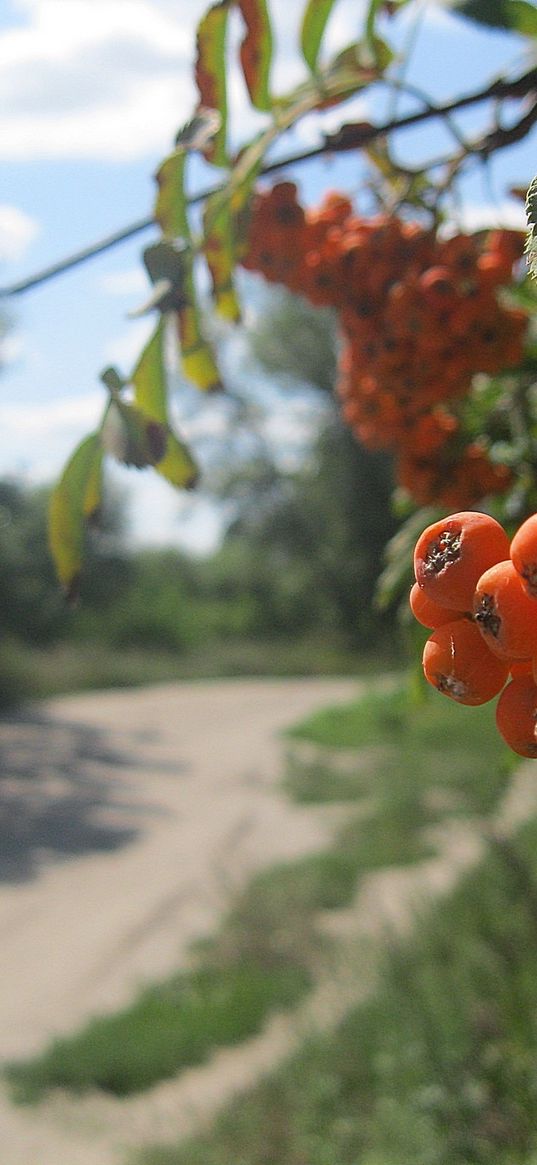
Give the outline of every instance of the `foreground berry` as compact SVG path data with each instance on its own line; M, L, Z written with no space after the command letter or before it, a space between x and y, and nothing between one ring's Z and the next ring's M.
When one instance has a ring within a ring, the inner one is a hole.
M537 759L537 513L522 524L509 545L508 536L499 523L483 514L470 511L450 515L428 527L417 541L414 556L416 580L410 595L410 607L419 622L434 629L425 646L422 660L425 677L438 691L459 703L478 705L498 696L496 719L498 731L511 749L519 755ZM478 569L488 558L489 563L480 574Z
M509 539L502 526L494 519L488 515L471 511L463 511L436 522L426 528L416 543L414 558L415 579L419 586L431 600L439 605L464 612L472 610L475 588L480 577L490 566L509 556Z
M425 646L423 657L423 666L425 677L432 686L458 703L477 706L487 702L495 697L505 685L509 672L509 665L492 654L480 635L478 628L468 620L460 619L441 625L429 638Z
M446 623L461 617L461 612L441 606L428 597L416 581L410 590L409 603L412 613L417 621L423 626L429 629L434 629Z
M500 734L512 750L523 757L537 758L537 684L530 674L515 676L504 689L498 701L496 712L496 722Z
M520 527L514 536L511 545L510 556L516 570L523 580L526 590L533 598L537 598L537 514L532 514Z
M526 659L537 652L537 601L529 596L510 558L497 563L483 573L476 585L473 607L474 618L491 651L505 659Z

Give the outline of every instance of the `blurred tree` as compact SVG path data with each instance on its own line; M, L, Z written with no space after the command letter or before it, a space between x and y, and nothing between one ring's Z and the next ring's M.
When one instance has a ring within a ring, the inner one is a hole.
M324 398L316 435L299 468L290 472L280 467L280 450L261 436L263 419L258 416L258 444L250 459L224 473L217 488L234 505L234 511L217 561L221 575L219 584L231 594L234 583L253 606L257 628L263 633L300 633L322 626L336 630L354 645L371 645L390 616L380 618L370 609L385 546L398 526L392 508L393 479L391 458L383 453L371 453L358 444L341 421L332 394L336 365L336 333L333 313L317 310L300 298L284 292L270 292L247 334L252 361L281 388L311 396L313 416L319 414L317 396Z

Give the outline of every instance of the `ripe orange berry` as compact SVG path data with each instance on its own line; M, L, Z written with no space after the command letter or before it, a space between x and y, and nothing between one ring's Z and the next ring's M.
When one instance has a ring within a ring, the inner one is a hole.
M519 675L511 680L500 695L496 710L496 722L498 730L503 738L513 751L524 757L537 758L537 685L531 675Z
M478 580L487 568L507 556L509 549L509 539L502 526L490 516L479 512L464 511L440 520L427 527L418 540L414 552L414 569L417 583L432 600L440 605L465 612L472 609L474 591Z
M418 583L414 583L410 591L409 600L410 609L418 622L423 626L429 629L435 629L445 623L461 618L461 612L443 607L431 600L419 586Z
M524 581L525 588L530 595L537 599L537 513L529 517L519 528L512 540L510 552L511 559L518 573Z
M507 559L496 563L483 573L476 585L473 607L474 618L483 637L492 651L502 658L525 659L537 652L537 602L527 594L522 580L511 560Z
M442 693L459 703L476 706L488 702L500 692L509 676L509 664L491 653L473 623L463 618L444 624L436 629L426 643L423 655L423 667L425 676L429 683Z

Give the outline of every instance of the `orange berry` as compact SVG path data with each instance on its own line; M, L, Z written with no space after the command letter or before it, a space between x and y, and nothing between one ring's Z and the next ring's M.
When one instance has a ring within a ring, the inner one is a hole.
M418 540L414 552L414 569L417 583L431 599L440 605L462 611L471 610L476 582L487 568L507 556L509 548L509 539L502 526L490 516L479 512L463 511L440 520L427 527Z
M537 652L537 602L527 594L522 580L510 558L495 564L485 571L479 579L476 586L473 606L474 618L483 637L492 651L502 658L525 659Z
M422 294L426 303L436 312L442 312L456 304L459 298L456 286L451 272L447 267L437 266L428 269L419 277L417 286Z
M409 603L412 613L418 622L423 626L430 629L435 629L445 623L461 618L461 613L441 606L430 599L415 582L410 590Z
M524 757L537 758L537 684L531 675L519 675L511 680L500 695L496 710L496 722L498 730L505 741L513 751Z
M523 580L525 588L530 595L537 599L537 513L530 516L519 528L511 542L510 556L516 570Z
M442 693L459 703L476 706L488 702L500 692L508 677L509 667L507 662L499 659L490 652L473 623L463 618L439 626L426 643L423 655L423 667L425 676L429 683Z

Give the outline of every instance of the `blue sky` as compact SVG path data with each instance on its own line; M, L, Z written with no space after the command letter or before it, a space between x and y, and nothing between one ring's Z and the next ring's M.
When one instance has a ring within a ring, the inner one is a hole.
M177 128L189 118L195 99L191 73L196 22L206 8L205 0L4 0L0 8L0 152L3 161L0 194L0 283L9 283L150 213L154 195L153 172L170 148ZM77 440L95 425L103 405L99 371L112 362L128 373L153 321L128 319L128 312L142 300L147 288L139 251L153 236L150 232L6 305L12 326L7 335L0 386L0 476L15 473L32 483L54 479ZM416 7L423 8L406 77L438 100L474 88L510 65L523 68L524 41L515 36L479 30L451 16L434 1L408 7L408 16L390 25L400 47L410 35ZM148 473L120 475L129 490L134 538L151 542L174 542L202 549L211 545L219 525L205 501L185 498ZM464 224L471 227L486 221L522 221L521 207L505 196L510 185L526 186L537 169L535 138L502 153L485 174L476 169L463 184ZM271 0L278 34L274 86L280 90L304 76L295 45L302 0ZM299 175L305 199L315 201L328 186L356 192L362 171L348 155L331 166L325 162L304 166ZM357 37L363 6L357 0L339 0L327 31L327 49L334 50ZM440 152L448 139L439 124L398 138L400 154L417 163L424 154ZM207 400L193 412L190 398L183 429L201 448L207 433L218 433L219 408ZM275 401L271 428L279 441L291 440L305 430L304 409ZM329 129L352 115L382 117L386 107L381 94L372 94L324 117ZM233 76L233 115L244 136L258 123L246 109L238 75ZM306 145L318 139L318 121L309 118L288 145ZM483 115L477 110L459 117L457 124L467 132L479 131Z

